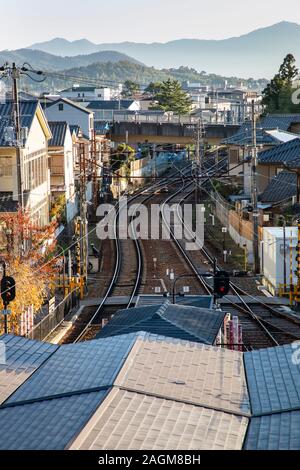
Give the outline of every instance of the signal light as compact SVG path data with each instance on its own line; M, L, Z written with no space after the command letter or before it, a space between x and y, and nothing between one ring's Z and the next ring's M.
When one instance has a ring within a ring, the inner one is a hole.
M1 283L1 297L4 304L7 305L15 299L16 296L15 279L9 276L6 276L2 278Z
M230 289L230 277L227 271L219 271L215 274L214 281L214 293L220 298L221 298L228 294L228 293Z

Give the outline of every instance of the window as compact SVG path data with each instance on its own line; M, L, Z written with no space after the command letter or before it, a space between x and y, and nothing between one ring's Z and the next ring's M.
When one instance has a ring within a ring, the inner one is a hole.
M0 177L8 177L12 176L12 161L11 157L7 156L9 157L4 156L6 157L0 157Z
M59 111L63 111L64 110L64 106L63 103L59 103L58 108Z

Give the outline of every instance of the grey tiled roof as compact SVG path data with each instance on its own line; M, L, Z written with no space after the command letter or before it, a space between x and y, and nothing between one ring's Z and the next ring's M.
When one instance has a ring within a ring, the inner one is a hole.
M107 325L98 333L98 338L133 332L144 331L155 334L208 344L213 344L222 325L225 314L224 312L218 312L208 309L202 309L185 305L173 305L168 302L162 305L156 305L141 307L118 311Z
M138 337L130 353L115 382L115 386L125 388L129 390L185 402L196 405L248 416L250 412L250 406L243 364L243 357L241 353L204 345L199 343L191 343L176 339L153 336Z
M248 387L252 410L253 414L269 414L282 411L290 411L300 407L300 365L293 360L295 357L295 351L290 344L282 347L272 348L254 351L249 353L245 353L244 358Z
M67 122L59 121L50 121L48 122L52 135L52 137L48 144L49 147L63 147L65 142L66 134L68 130L68 126Z
M128 335L106 339L62 346L56 352L47 362L44 367L42 367L14 394L9 398L8 403L12 403L46 397L78 391L88 390L111 385L128 354L134 342L136 335Z
M114 389L96 412L92 420L79 435L70 449L91 450L125 450L129 449L166 450L200 450L204 449L219 450L241 450L248 423L248 418L237 416L173 401L122 390Z
M4 103L0 103L0 146L7 146L9 145L6 140L5 132L5 128L13 126L13 116L12 101L8 101ZM28 100L24 101L20 101L19 105L20 113L20 123L21 127L25 127L30 128L38 105L38 100Z
M0 440L0 449L11 450L63 450L69 443L80 431L105 396L108 391L99 391L97 392L80 394L21 405L4 408L0 408L0 426L2 438Z
M291 412L281 413L254 418L251 419L244 447L245 450L300 450L300 411L293 411Z
M56 345L49 344L10 335L0 335L0 341L5 344L5 348L6 364L0 364L0 404L2 403L30 377L32 373L36 371L58 348ZM3 351L3 347L1 344L1 351Z
M290 172L282 171L276 176L272 179L267 187L260 197L260 202L268 203L275 203L287 200L297 195L297 174Z
M300 166L300 138L296 138L288 142L283 143L271 149L265 150L258 153L258 160L260 164L284 164L286 161L289 165L291 163L296 167Z

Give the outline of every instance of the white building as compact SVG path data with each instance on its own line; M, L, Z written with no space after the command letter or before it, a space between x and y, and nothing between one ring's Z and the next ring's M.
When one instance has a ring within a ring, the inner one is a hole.
M73 87L63 90L60 93L61 97L66 98L77 101L81 101L102 100L111 100L113 95L113 91L110 87L105 87L97 88L89 86L81 86L74 83Z
M89 110L85 107L68 99L64 98L60 98L53 101L48 99L43 105L46 116L49 121L60 121L67 122L70 126L75 125L79 126L81 128L84 135L88 140L92 139L92 135L94 127L94 117L93 112Z
M21 142L19 142L20 147L21 167L21 185L25 210L29 210L31 216L32 222L40 226L46 226L49 222L49 205L50 185L48 167L48 155L47 151L48 141L51 137L51 132L41 106L37 100L30 101L20 101ZM19 199L18 190L16 147L15 136L12 118L13 114L12 109L12 102L9 101L0 105L0 212L17 212Z
M291 270L290 263L291 257L293 261L292 269L294 286L297 282L297 276L294 274L297 269L297 263L296 258L297 254L298 234L298 227L286 227L286 246L284 251L284 231L283 227L263 227L263 240L261 243L261 267L263 274L263 283L273 295L277 294L281 285L284 284L284 264L286 268L286 280L287 284L290 284L290 274Z

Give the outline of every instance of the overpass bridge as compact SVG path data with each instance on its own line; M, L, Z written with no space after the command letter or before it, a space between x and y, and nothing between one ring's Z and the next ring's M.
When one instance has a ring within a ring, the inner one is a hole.
M127 137L129 144L134 144L148 142L158 144L179 144L186 145L195 143L195 138L197 134L198 119L186 117L186 119L177 120L177 122L171 121L149 122L144 122L138 121L134 122L126 121L114 121L111 126L111 140L118 142L125 142ZM213 145L218 145L223 140L230 137L236 133L240 126L236 124L227 124L209 123L204 125L205 131L204 142Z

